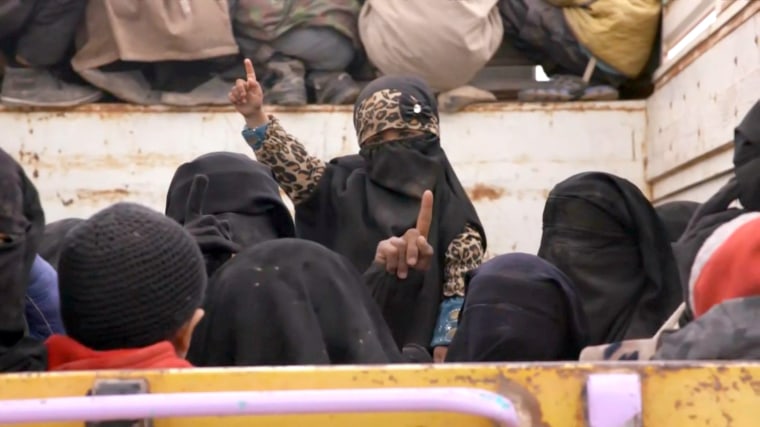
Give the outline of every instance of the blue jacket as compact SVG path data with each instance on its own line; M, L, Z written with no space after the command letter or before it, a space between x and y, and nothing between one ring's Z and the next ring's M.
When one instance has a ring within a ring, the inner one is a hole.
M58 285L58 278L56 270L37 254L32 267L29 278L29 282L26 294L25 312L30 336L39 340L44 340L52 334L65 334L61 318Z

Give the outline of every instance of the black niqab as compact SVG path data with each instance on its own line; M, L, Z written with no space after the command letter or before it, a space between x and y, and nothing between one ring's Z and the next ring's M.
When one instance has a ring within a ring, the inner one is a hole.
M75 218L69 218L50 223L45 226L43 237L38 251L39 255L46 261L56 270L58 269L58 264L62 247L63 239L70 230L84 221L83 219Z
M734 165L739 191L738 198L745 209L752 211L760 211L760 101L757 101L735 130L734 145Z
M373 262L377 243L392 236L400 236L415 225L423 192L429 189L434 193L433 219L428 240L437 254L430 268L424 275L415 275L403 281L379 271L370 278L370 287L405 286L416 289L402 311L383 307L383 313L400 348L410 343L429 348L442 295L444 256L451 241L464 231L466 223L479 230L485 247L485 234L477 214L448 160L437 135L426 133L363 147L360 155L341 156L329 162L314 194L307 200L296 206L296 227L300 237L317 242L348 258L359 271L366 271ZM437 120L438 114L435 98L425 83L417 78L385 77L374 81L363 90L355 104L355 122L361 102L379 90L396 89L403 94L398 109L393 111L389 122Z
M606 173L590 172L576 175L555 186L548 198L543 216L543 234L538 255L562 270L576 286L589 321L591 345L653 336L682 301L681 289L677 266L665 228L651 204L636 186L627 180Z
M667 232L669 240L673 243L677 241L683 234L692 217L701 204L690 201L674 201L657 206L655 209Z
M42 235L45 221L43 212L36 189L19 164L0 148L0 231L3 235L0 239L0 372L42 371L46 369L46 354L44 345L26 336L25 296L31 270Z
M459 326L447 353L446 362L499 362L576 360L588 341L588 328L583 308L575 287L563 273L546 261L534 255L515 253L494 258L468 274L467 288L464 305L459 317Z
M293 237L295 233L292 217L280 196L279 189L268 167L244 155L230 152L216 152L207 154L180 166L172 179L167 196L166 215L185 225L186 208L195 175L205 175L208 179L205 199L203 201L203 214L209 214L229 223L232 234L232 240L244 247L250 246L267 240L285 237Z
M277 239L247 248L222 267L211 280L204 308L206 314L194 333L188 359L193 365L203 367L349 364L379 364L400 362L402 357L367 289L362 285L359 273L342 257L315 243L297 239Z

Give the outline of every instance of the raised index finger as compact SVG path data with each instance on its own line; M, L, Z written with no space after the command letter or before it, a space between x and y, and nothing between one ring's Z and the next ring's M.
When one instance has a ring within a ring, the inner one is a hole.
M434 200L433 198L433 194L430 190L426 190L423 194L420 206L420 210L417 219L416 228L420 235L427 239L432 221Z
M244 60L244 64L246 73L246 79L248 80L253 79L254 81L256 80L256 76L252 63L250 59L247 58Z

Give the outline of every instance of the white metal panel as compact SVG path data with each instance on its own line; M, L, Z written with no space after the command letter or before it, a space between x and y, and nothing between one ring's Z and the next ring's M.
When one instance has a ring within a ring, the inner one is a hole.
M705 199L713 187L708 185L702 192L694 187L726 174L731 168L731 143L735 127L760 96L760 13L750 17L668 81L653 94L647 102L648 127L647 136L647 161L646 176L651 186L653 200L678 198L679 192L688 190L690 196Z
M547 105L493 104L442 117L443 144L464 185L470 194L487 230L490 250L497 253L516 250L534 252L540 240L542 211L546 195L556 183L573 174L588 170L609 171L630 179L639 186L644 186L643 157L646 118L644 102L620 102L616 103L578 103ZM116 201L131 199L163 211L167 186L176 168L183 162L210 151L227 150L252 154L239 134L243 123L230 109L210 109L206 111L180 112L165 109L106 105L85 107L67 112L36 111L30 112L0 111L1 146L20 160L39 188L48 220L74 216L84 217ZM286 129L302 139L313 154L326 158L357 152L350 108L307 108L304 112L276 111Z

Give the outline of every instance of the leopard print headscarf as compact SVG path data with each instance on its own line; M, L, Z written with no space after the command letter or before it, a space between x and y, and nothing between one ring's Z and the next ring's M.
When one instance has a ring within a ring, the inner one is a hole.
M354 123L357 133L357 137L360 146L373 145L382 142L380 135L384 130L393 129L399 131L401 137L422 132L439 136L439 120L435 99L427 85L421 80L416 78L382 77L369 84L360 95L354 110Z

